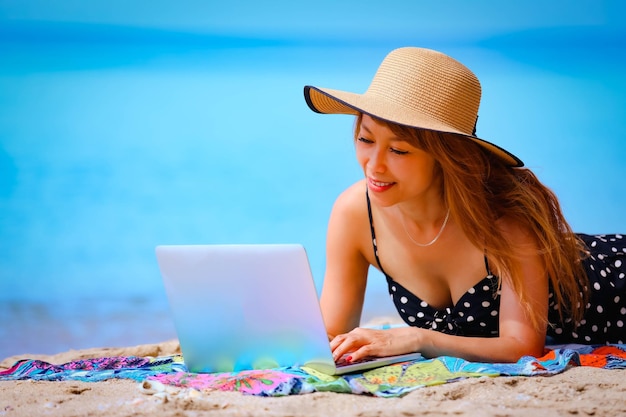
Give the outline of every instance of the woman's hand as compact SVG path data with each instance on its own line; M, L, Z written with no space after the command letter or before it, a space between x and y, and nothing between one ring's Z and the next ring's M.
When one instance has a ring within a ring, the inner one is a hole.
M367 357L378 357L391 356L414 352L418 351L417 337L420 329L407 327L383 330L368 329L358 327L348 333L338 335L332 340L330 344L335 360L336 360L349 353L350 361L357 361Z

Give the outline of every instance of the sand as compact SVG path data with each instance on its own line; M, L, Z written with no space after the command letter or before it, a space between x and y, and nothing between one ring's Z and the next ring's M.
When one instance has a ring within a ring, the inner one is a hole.
M495 416L626 416L626 370L608 370L586 367L572 368L561 374L548 377L506 377L469 379L447 384L419 389L401 398L377 398L361 395L326 393L317 393L277 398L254 397L232 392L214 392L199 394L174 389L167 395L159 396L142 393L142 384L127 380L113 380L89 383L77 382L38 382L28 381L0 382L0 416L172 416L308 416ZM172 354L179 351L178 342L174 340L163 343L123 348L93 349L70 351L55 355L19 355L0 361L0 369L8 368L19 358L37 358L56 364L84 358L120 355L155 356Z

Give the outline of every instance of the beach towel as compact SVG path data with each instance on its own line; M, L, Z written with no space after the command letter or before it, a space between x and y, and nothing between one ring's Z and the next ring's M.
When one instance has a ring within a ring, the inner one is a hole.
M607 369L626 369L626 345L587 346L583 345L569 345L549 347L544 356L538 358L527 356L514 363L487 363L471 362L458 358L445 356L408 362L387 366L364 372L340 376L325 375L307 367L289 367L266 370L255 370L232 373L199 374L188 372L181 355L166 356L155 358L119 357L88 359L57 365L38 360L20 360L9 369L0 372L0 381L19 380L60 381L99 381L117 378L131 379L148 385L153 384L207 392L216 390L233 391L260 396L281 396L324 391L371 395L381 397L398 397L422 387L454 382L465 378L511 376L547 376L557 374L575 366L588 366Z

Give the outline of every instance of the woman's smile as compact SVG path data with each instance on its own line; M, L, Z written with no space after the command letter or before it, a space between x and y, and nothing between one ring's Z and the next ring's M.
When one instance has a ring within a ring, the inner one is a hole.
M368 187L371 191L376 192L383 192L389 189L395 185L395 182L387 182L381 181L368 177Z

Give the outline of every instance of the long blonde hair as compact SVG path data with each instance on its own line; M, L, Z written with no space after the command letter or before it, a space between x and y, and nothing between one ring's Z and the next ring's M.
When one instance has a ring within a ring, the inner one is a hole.
M501 279L507 279L525 307L530 321L537 327L545 325L548 319L532 308L533 302L523 290L520 257L521 248L505 238L497 222L499 218L506 218L527 231L536 243L558 307L561 321L570 318L577 324L582 318L588 297L584 270L580 259L585 252L583 243L573 232L565 219L556 195L538 180L530 169L509 167L496 157L474 142L464 137L389 123L381 120L398 136L432 155L439 166L442 177L443 197L450 210L451 216L460 226L467 237L476 247L485 249L494 273ZM356 120L355 135L359 132L362 115L358 115Z

